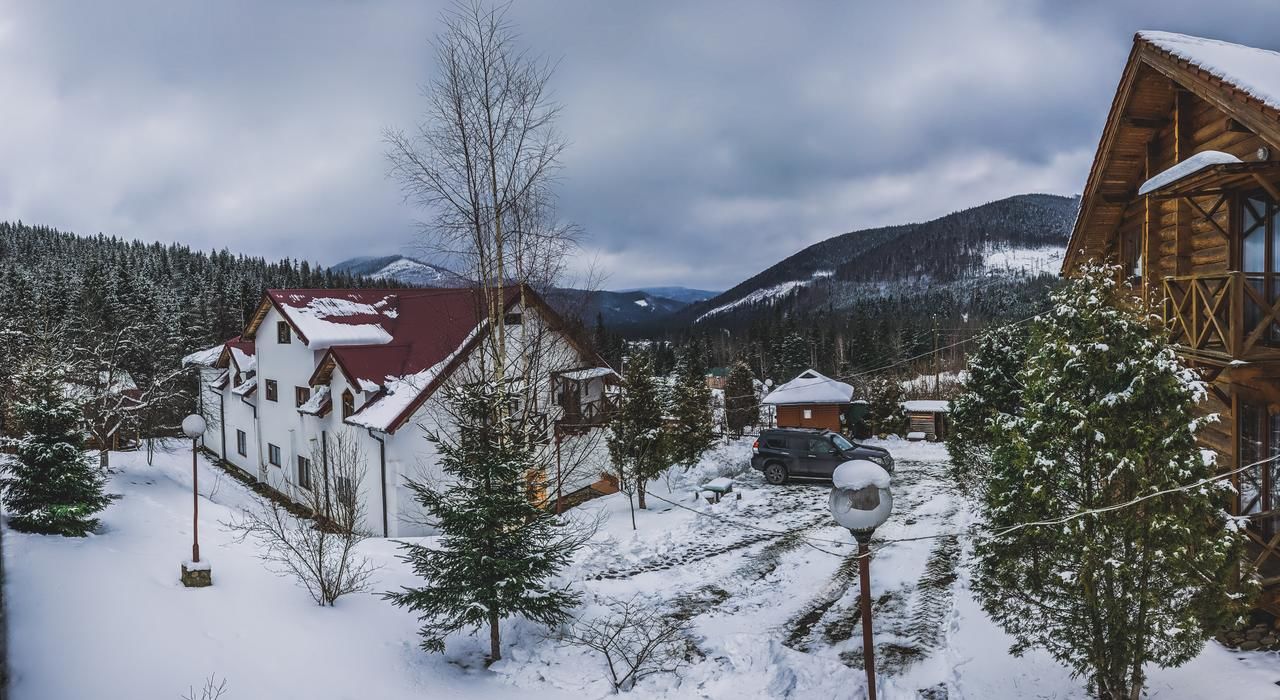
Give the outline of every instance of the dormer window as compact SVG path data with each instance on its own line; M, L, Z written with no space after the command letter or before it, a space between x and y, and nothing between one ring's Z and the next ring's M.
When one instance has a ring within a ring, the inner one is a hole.
M291 344L291 327L287 321L279 321L277 324L277 336L278 344Z
M509 326L517 326L522 325L522 313L517 312L506 313L504 317L504 325Z
M355 402L353 394L350 390L345 390L342 395L342 416L344 420L355 413Z

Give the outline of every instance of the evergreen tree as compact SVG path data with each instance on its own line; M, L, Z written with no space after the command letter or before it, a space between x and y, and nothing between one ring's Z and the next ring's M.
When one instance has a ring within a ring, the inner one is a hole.
M672 414L679 429L672 435L672 457L675 462L687 466L693 466L714 442L715 438L713 420L712 393L706 379L705 353L700 345L694 344L686 348L678 360L676 384L672 392Z
M658 388L653 376L652 360L647 352L637 352L627 358L623 380L625 388L620 407L610 422L607 445L612 460L630 496L631 488L636 492L639 508L646 509L645 485L670 465L671 444L665 425L664 412Z
M544 478L535 457L535 433L524 422L503 420L508 405L522 394L507 383L480 382L444 389L446 403L457 427L455 434L429 433L429 439L438 447L442 469L454 479L449 485L408 482L418 502L436 519L442 535L438 549L403 542L404 558L426 585L385 594L395 605L415 611L421 622L422 648L430 652L443 652L445 636L461 629L488 626L490 634L490 663L501 658L500 620L516 615L548 626L562 622L578 600L577 594L550 582L569 563L581 540L554 515L532 503L528 493L541 490Z
M743 362L739 361L733 365L726 380L725 389L725 418L727 431L735 435L741 435L747 426L755 426L759 420L759 400L756 394L754 378L749 367Z
M1092 693L1107 700L1133 699L1141 696L1147 665L1178 666L1199 654L1209 633L1231 620L1247 596L1232 595L1232 574L1243 539L1222 512L1230 486L1223 480L1182 490L1214 475L1213 464L1202 457L1194 435L1201 422L1194 408L1206 391L1195 373L1181 365L1152 316L1143 314L1113 268L1091 268L1053 295L1053 308L1033 325L1020 380L1022 414L994 423L990 482L981 511L994 537L977 541L974 584L986 612L1014 638L1014 654L1039 646L1087 680ZM993 393L1007 390L999 377L990 383ZM1055 523L1047 526L1024 526L1041 520ZM976 382L969 391L984 391Z
M49 359L34 365L20 377L21 397L15 402L14 415L22 437L5 441L15 450L0 483L12 528L23 531L70 536L85 536L96 529L99 521L94 516L110 503L111 498L103 493L105 478L91 464L84 452L84 437L80 428L81 408L65 395L66 370L60 365Z
M880 435L894 435L903 433L908 426L907 416L903 408L903 390L900 382L896 377L889 375L872 376L865 384L869 405L869 420L873 434Z
M793 331L781 337L775 346L773 354L773 367L776 375L775 380L780 384L790 381L812 365L812 347L808 339L798 332Z
M968 359L968 368L959 394L951 403L950 419L951 433L947 442L953 480L966 492L980 494L984 491L992 468L990 447L999 431L1005 430L1002 423L1021 413L1022 386L1017 376L1026 359L1026 331L1019 326L1000 326L984 334L974 352Z

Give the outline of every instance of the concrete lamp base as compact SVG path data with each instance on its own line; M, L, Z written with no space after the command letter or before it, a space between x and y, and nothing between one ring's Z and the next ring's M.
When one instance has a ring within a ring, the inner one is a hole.
M184 561L181 567L181 581L184 586L189 587L207 587L212 585L211 566L207 561L198 562Z

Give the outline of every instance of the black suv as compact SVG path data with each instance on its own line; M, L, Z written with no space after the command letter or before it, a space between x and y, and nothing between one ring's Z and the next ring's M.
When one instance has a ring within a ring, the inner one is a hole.
M853 443L840 434L827 430L799 428L764 429L753 445L752 467L763 472L767 483L782 484L792 477L805 477L830 479L836 467L845 462L858 459L874 462L892 474L894 466L893 458L886 449Z

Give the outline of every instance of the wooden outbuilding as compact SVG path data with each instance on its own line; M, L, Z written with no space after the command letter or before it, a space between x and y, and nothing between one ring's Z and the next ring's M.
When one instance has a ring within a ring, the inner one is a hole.
M1129 55L1087 180L1063 268L1067 276L1090 260L1118 262L1138 293L1159 307L1180 354L1208 382L1208 396L1199 409L1221 416L1198 432L1203 446L1217 453L1219 469L1229 473L1236 492L1228 506L1232 514L1246 517L1266 588L1259 605L1280 615L1280 461L1243 468L1280 455L1280 53L1223 42L1163 32L1139 32Z
M944 400L911 400L903 402L902 406L908 417L910 433L923 433L925 438L929 440L945 440L947 436L948 426L949 402Z
M776 427L817 428L841 432L844 428L843 416L852 403L853 386L831 379L809 368L794 379L776 388L762 400L762 404L774 406L776 410Z

